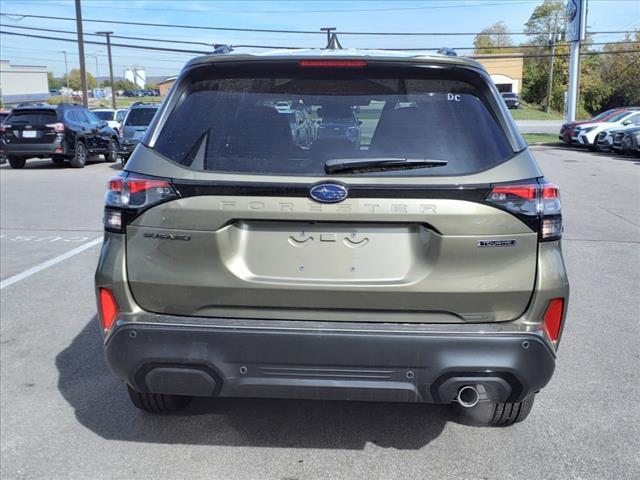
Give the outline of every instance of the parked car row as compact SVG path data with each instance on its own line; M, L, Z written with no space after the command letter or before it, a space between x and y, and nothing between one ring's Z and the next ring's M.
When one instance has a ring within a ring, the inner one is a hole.
M106 161L115 162L119 156L124 164L140 141L158 108L158 104L137 102L127 109L109 109L105 108L89 110L80 105L72 104L49 105L45 104L30 104L7 111L3 111L0 120L0 164L8 160L12 168L23 168L29 158L51 158L55 164L69 163L70 167L83 168L90 155L103 155Z
M562 124L559 139L569 144L587 148L592 151L609 152L640 155L638 147L640 131L640 107L624 107L605 111L589 120Z

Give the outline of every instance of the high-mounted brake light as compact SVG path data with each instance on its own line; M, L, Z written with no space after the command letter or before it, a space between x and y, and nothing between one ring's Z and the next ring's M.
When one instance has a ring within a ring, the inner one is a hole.
M99 288L99 304L101 316L101 322L104 330L109 330L113 327L118 313L118 306L112 291L105 288Z
M302 68L362 68L367 66L367 62L363 60L343 60L317 59L310 60L300 60L298 64Z
M550 301L544 316L544 330L549 339L554 342L558 341L562 325L564 305L564 298L555 298Z
M507 211L515 215L534 230L539 231L540 241L550 241L560 239L562 234L562 224L561 207L558 187L543 179L538 181L508 185L496 185L484 199L487 203Z
M126 223L146 209L152 206L179 197L169 180L154 178L133 174L121 174L110 179L108 183L108 190L105 197L104 225L106 230L119 233L123 233Z
M63 133L65 130L65 126L63 123L59 122L58 123L48 124L45 125L46 127L51 128L57 133Z

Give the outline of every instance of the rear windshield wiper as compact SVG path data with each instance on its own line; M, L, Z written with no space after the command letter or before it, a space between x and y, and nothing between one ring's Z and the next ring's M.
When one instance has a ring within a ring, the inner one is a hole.
M402 169L427 168L445 166L449 163L445 160L433 160L417 158L391 157L386 157L382 158L348 158L330 159L325 162L325 173L333 173L341 171L378 171Z

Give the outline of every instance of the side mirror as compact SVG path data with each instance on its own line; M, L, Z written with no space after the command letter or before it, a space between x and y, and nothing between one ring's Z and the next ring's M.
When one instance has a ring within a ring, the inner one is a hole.
M631 124L632 122L629 120L625 120L622 124L623 126L627 126Z

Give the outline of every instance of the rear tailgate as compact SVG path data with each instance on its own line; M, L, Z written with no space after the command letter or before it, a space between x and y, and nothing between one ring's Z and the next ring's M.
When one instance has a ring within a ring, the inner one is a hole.
M295 65L227 66L188 74L174 90L176 109L155 116L166 120L166 125L153 125L148 146L137 149L126 169L141 174L170 177L180 198L149 208L126 226L128 280L135 299L146 310L167 314L251 318L408 322L492 322L517 318L526 308L534 288L538 240L537 227L485 201L494 183L523 181L540 175L528 152L516 154L519 145L503 101L486 75L462 68L415 72L404 65L401 70L368 63L364 72L331 70L309 73ZM326 120L330 112L345 108L356 113L362 133L355 153L352 143L341 141L295 146L287 120L274 108L280 101L304 110L313 118ZM325 160L346 157L367 158L422 158L445 163L432 168L350 171L328 177L324 172ZM320 182L343 186L349 194L335 204L310 196L311 189ZM175 108L168 98L165 109Z
M30 109L28 110L21 110L13 112L5 121L5 140L10 143L23 145L32 144L47 144L52 143L56 138L55 125L57 121L56 111L49 109Z
M151 209L127 228L127 255L129 282L135 298L143 308L156 312L186 315L291 318L378 321L423 321L442 322L507 320L519 316L525 309L534 286L538 235L514 216L496 208L465 200L432 198L424 191L424 198L351 198L338 205L318 205L305 198L280 197L214 196L205 195L173 201Z

